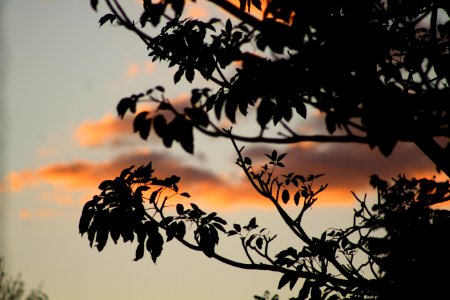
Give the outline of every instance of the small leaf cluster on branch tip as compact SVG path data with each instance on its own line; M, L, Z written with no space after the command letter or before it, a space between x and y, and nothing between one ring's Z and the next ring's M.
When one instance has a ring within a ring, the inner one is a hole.
M85 204L82 213L79 224L80 235L87 233L91 248L95 244L99 252L103 250L110 235L115 244L121 236L124 242L133 242L136 238L138 243L135 260L143 258L145 248L149 252L154 263L162 252L164 241L158 228L169 230L168 238L172 233L172 227L168 228L170 221L162 215L169 199L176 195L191 197L185 192L178 194L178 187L179 177L173 176L162 179L153 176L152 162L148 164L137 168L132 166L122 171L120 175L113 180L105 180L99 186L101 192ZM183 225L177 224L177 236L184 237ZM162 218L160 224L157 219L146 212L151 209ZM148 190L153 190L148 199L144 194Z
M311 207L317 199L316 196L321 192L326 189L327 185L322 185L316 190L313 189L313 181L323 176L325 174L320 174L304 176L293 173L284 174L280 175L285 179L281 180L278 177L274 176L275 168L278 167L284 168L285 166L282 160L286 157L287 153L278 154L277 150L273 150L271 154L264 154L269 160L268 164L262 165L260 171L256 172L253 167L251 158L247 157L239 157L236 163L246 171L251 177L262 189L264 191L270 194L274 193L276 194L275 198L276 202L280 198L285 205L293 198L295 205L298 206L302 197L304 198L304 209ZM299 188L292 197L289 189L291 184L296 188ZM236 149L241 153L243 149L240 150Z
M112 25L115 20L116 20L116 16L112 14L108 14L104 15L104 16L100 18L99 23L100 23L100 27L104 24L109 21Z
M203 211L195 204L191 203L191 208L187 209L181 204L177 204L176 209L178 215L177 219L178 218L190 223L195 224L194 236L195 240L202 251L209 257L213 256L215 252L215 248L219 241L219 235L218 230L224 233L227 232L223 226L227 224L225 220L218 216L216 212L213 212L208 214Z
M138 102L149 102L158 104L154 112L144 111L140 112L134 117L133 128L134 132L138 132L141 138L145 140L149 137L152 128L158 136L162 138L163 144L167 147L171 147L174 141L179 142L182 147L187 153L194 153L194 143L193 130L194 126L208 127L209 123L208 115L200 108L186 108L184 114L178 112L164 96L165 89L161 86L157 86L153 89L149 89L145 94L142 93L122 99L117 106L118 115L123 119L127 112L136 113L136 110ZM165 116L166 112L173 113L173 118L169 119ZM206 89L201 95L207 95ZM159 95L154 94L159 93Z
M159 35L155 37L150 41L148 47L152 50L149 54L153 61L159 60L169 62L169 68L177 65L178 69L175 73L173 79L176 84L185 76L188 82L192 83L195 77L195 71L198 71L202 77L208 80L211 79L219 83L218 79L213 79L213 75L220 76L222 85L227 85L227 81L219 69L227 66L233 61L238 59L242 54L240 48L250 37L251 33L245 31L245 27L238 27L231 32L231 23L227 22L227 30L223 30L215 35L216 29L213 25L218 22L218 19L212 19L207 22L189 19L176 19L166 23Z

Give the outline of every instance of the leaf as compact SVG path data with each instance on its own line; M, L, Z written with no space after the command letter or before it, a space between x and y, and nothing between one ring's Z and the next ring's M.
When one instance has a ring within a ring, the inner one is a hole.
M298 191L297 191L294 196L294 203L297 205L299 205L300 196L300 192Z
M120 178L125 179L125 178L129 173L130 175L131 170L136 166L133 165L131 166L130 167L123 170L122 171L120 175Z
M161 227L165 227L166 226L174 220L174 217L173 216L169 216L164 218L163 218L159 224ZM174 224L173 222L172 224Z
M153 127L158 136L160 136L162 139L165 135L166 136L167 129L167 125L165 117L162 115L158 115L154 117L153 122Z
M172 222L166 229L166 231L167 241L171 241L177 234L177 224L176 222Z
M143 255L144 257L144 252L145 248L144 247L144 243L139 243L136 249L135 257L134 261L138 261L138 260L142 259Z
M230 35L232 30L232 24L230 20L231 19L227 19L225 29L226 29L226 33Z
M110 21L111 25L116 18L116 16L112 14L108 14L104 15L104 16L100 18L99 23L100 23L100 27L105 23L109 21Z
M209 124L209 119L208 115L203 109L197 108L185 108L185 112L189 117L192 121L193 123L199 125L203 127L207 127Z
M187 198L190 198L191 197L189 193L185 192L184 192L179 195Z
M178 70L174 75L174 82L175 84L179 82L185 71L185 69L180 66Z
M137 100L134 100L130 98L124 98L120 100L117 106L117 112L119 116L123 119L124 116L127 111L130 110L131 112L135 112L136 108L136 104Z
M378 146L380 150L381 153L386 157L388 157L392 152L396 145L397 141L394 139L386 137L381 141L380 142Z
M279 155L277 159L278 162L280 162L287 154L288 153L283 153Z
M225 228L219 223L216 222L212 223L212 225L224 233L228 232L225 230Z
M262 99L261 103L260 104L257 109L257 121L260 126L262 129L268 124L270 120L273 116L276 105L269 99Z
M285 205L289 200L290 198L290 195L287 189L284 189L282 193L282 200Z
M258 249L262 249L263 244L263 240L260 236L258 239L257 237L256 243L256 247L257 245Z
M241 232L241 226L238 224L233 224L234 229L238 232Z
M307 114L307 109L305 103L302 101L298 101L295 108L297 113L304 118L306 118Z
M90 0L91 7L96 11L97 11L98 1L99 0Z
M333 134L335 132L336 128L336 121L334 115L332 113L328 113L325 118L326 125L327 131L331 134Z
M291 290L293 289L299 278L299 277L296 276L294 277L290 280L289 287Z
M183 149L187 152L191 154L195 153L194 152L194 143L193 131L193 127L191 123L183 119L180 123L179 122L180 126L181 127L177 128L179 133L178 138L179 136L179 141Z
M186 79L187 79L189 83L192 83L193 79L194 81L195 73L193 68L187 68L185 72Z
M285 286L285 285L291 281L292 276L290 272L284 274L283 275L280 280L278 285L278 289L280 289Z
M114 181L110 180L103 180L105 181L101 182L98 188L101 190L107 190L114 186Z
M185 235L186 231L186 224L185 226L184 222L181 221L177 223L177 237L181 239L183 239Z
M151 120L149 123L146 118L148 114L148 111L143 111L138 114L135 118L133 124L133 131L136 132L140 131L139 132L142 138L145 139L148 137L151 125Z
M158 194L159 190L155 190L157 191L153 191L149 199L149 203L151 204L155 203L156 198Z
M180 17L183 11L184 5L185 5L185 1L183 0L171 0L170 2L173 10L175 14L176 17Z
M309 280L305 280L305 281L301 289L300 290L298 298L300 300L306 300L308 297L311 287L311 282Z
M176 210L179 215L185 214L184 213L184 206L182 204L178 203L176 206Z
M150 252L151 256L153 262L156 263L157 258L159 257L162 252L164 242L163 238L159 232L154 232L154 233L148 236L148 239L146 245L148 251Z
M257 228L259 226L256 223L256 219L254 216L249 222L247 226L246 227L247 230L249 230Z
M227 232L227 236L231 236L236 235L239 233L234 230L231 230Z
M98 229L96 236L96 241L97 245L96 246L99 252L103 250L107 242L109 234L109 228L105 228L106 226L105 224L101 224L101 225Z

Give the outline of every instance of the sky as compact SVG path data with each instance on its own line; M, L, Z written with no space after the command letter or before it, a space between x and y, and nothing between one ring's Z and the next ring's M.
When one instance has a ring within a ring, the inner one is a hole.
M0 255L4 257L8 274L21 274L28 288L40 287L53 299L161 299L165 300L250 299L268 289L286 298L294 294L286 288L277 292L276 286L281 275L265 272L245 271L226 266L184 248L175 242L169 242L155 265L149 258L133 262L135 245L126 244L108 245L102 253L90 248L86 237L79 237L78 224L83 204L98 192L97 186L102 180L116 177L124 167L152 162L160 175L180 175L183 189L192 195L191 199L207 211L216 211L231 223L245 223L255 215L259 224L279 235L278 248L289 245L290 237L275 211L257 196L234 163L236 156L229 141L212 139L196 134L196 151L194 155L185 154L178 145L166 150L156 137L143 142L133 133L131 115L120 121L114 109L121 98L144 91L156 85L165 85L168 96L182 103L192 87L183 80L175 86L172 79L175 70L163 64L152 63L143 44L134 36L123 29L105 25L99 29L98 19L103 15L92 10L88 0L5 0L0 3L0 76L1 92L0 125L2 137L1 154L2 164L0 183ZM301 174L326 173L322 183L329 182L329 187L313 209L308 213L305 225L312 234L320 234L322 229L350 225L354 203L350 190L361 195L372 192L367 182L373 173L389 178L405 173L411 176L430 176L435 172L432 163L412 145L400 144L389 158L385 158L376 150L370 150L366 145L319 145L310 143L290 146L268 145L246 145L247 154L257 160L274 148L288 153L285 163ZM199 5L188 5L187 15L207 18L221 14L216 8ZM317 122L313 115L312 121L302 123L304 129L323 130L323 124ZM229 245L223 251L244 259L243 255ZM138 1L130 1L131 10L138 7ZM105 7L100 6L100 12L106 13Z

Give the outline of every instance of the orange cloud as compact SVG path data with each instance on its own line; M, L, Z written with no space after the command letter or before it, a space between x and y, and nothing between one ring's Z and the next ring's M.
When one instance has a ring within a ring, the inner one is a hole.
M75 136L82 147L89 147L107 144L120 144L124 135L129 136L132 132L132 119L126 116L123 120L109 113L107 114L101 119L97 121L87 121L79 126L76 130Z
M140 141L140 139L137 135L133 134L133 121L135 115L127 113L123 119L119 118L118 116L111 113L108 113L99 120L92 120L86 121L76 128L74 134L75 138L82 147L114 146L116 146L130 143ZM189 95L183 94L176 98L171 100L171 104L179 111L183 111L189 99ZM136 114L137 114L141 111L152 110L148 105L140 105Z
M209 171L184 165L164 153L153 153L144 151L118 156L114 160L97 163L86 161L79 161L49 165L36 170L27 170L20 172L15 172L13 177L9 176L8 178L14 178L13 182L9 182L10 186L16 191L32 186L45 183L54 187L56 191L42 194L40 198L64 205L78 203L70 196L70 192L91 190L92 195L97 192L97 187L101 181L114 178L119 175L122 170L132 165L140 166L152 161L158 177L162 178L176 175L181 177L180 190L190 193L192 197L188 202L194 202L207 209L231 209L237 207L252 207L256 206L270 208L272 204L258 194L245 179L230 181ZM332 188L320 203L331 203L328 201L335 201ZM31 215L23 212L20 217L26 218ZM347 199L351 199L349 191L347 191ZM179 202L185 199L179 197Z

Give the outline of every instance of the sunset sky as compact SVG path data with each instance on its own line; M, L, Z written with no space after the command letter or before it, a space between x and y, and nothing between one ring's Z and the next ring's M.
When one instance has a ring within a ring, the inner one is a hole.
M109 243L102 253L90 248L87 238L78 234L78 222L83 204L98 192L97 186L102 180L113 178L125 167L151 162L162 176L176 174L182 178L181 185L192 197L190 201L209 211L216 211L231 223L247 223L252 216L256 216L259 224L279 235L278 250L289 244L289 235L274 210L254 193L234 163L236 156L229 141L212 139L196 134L195 155L185 154L178 145L167 150L154 135L146 142L133 133L131 116L121 120L116 116L115 107L121 98L157 85L165 85L168 96L181 103L186 100L191 88L184 80L174 87L172 78L175 70L151 62L144 45L133 35L123 29L105 25L99 29L98 19L107 11L100 5L100 13L94 13L87 0L5 0L0 9L1 115L3 160L0 183L0 255L5 258L8 274L21 274L29 289L40 286L53 299L106 299L221 300L230 299L249 300L268 289L287 298L293 295L288 289L276 290L280 275L254 271L243 271L226 266L184 248L175 242L168 243L155 266L149 258L133 262L135 245ZM434 171L433 165L414 145L400 144L389 158L384 158L379 152L364 145L326 145L307 144L290 146L264 145L246 145L247 154L257 160L274 149L289 153L285 161L290 170L304 174L325 173L322 184L329 182L330 187L308 215L306 225L309 231L318 235L322 229L350 224L354 202L350 190L362 195L373 192L368 185L369 175L376 173L386 178L405 173L411 176L430 176ZM217 16L220 12L199 2L199 6L188 5L187 15L203 18ZM313 119L301 125L306 129L323 130L323 124L317 122L313 115ZM226 248L222 251L233 253L244 260L236 250ZM138 0L129 0L131 7L140 5Z

